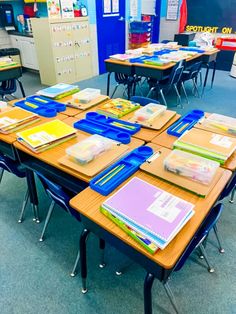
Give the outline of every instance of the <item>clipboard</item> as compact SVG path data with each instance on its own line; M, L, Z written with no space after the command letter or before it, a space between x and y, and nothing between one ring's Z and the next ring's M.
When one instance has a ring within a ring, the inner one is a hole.
M77 163L72 160L66 155L58 160L59 163L65 166L85 175L89 177L92 177L96 175L107 167L121 157L124 153L128 151L129 147L128 145L118 144L120 145L116 145L111 149L102 153L89 163L81 165L82 164ZM82 140L86 139L88 136L82 134L76 139Z
M74 103L72 97L72 96L65 101L63 102L69 107L76 108L74 109L86 110L103 102L110 99L109 96L104 95L100 95L91 101L87 103Z
M176 174L168 171L164 169L164 159L170 154L171 150L166 148L162 147L158 150L156 145L151 144L149 146L156 150L156 154L155 154L139 167L144 171L152 175L169 182L184 189L194 193L202 197L206 197L211 191L220 179L224 171L225 170L221 168L217 169L216 173L209 185L204 185L201 183Z
M142 122L136 120L135 116L131 117L128 121L133 123L137 123L141 125L143 127L155 130L159 130L173 118L176 114L176 112L175 111L167 110L165 112L155 118L155 119L150 122L146 121Z

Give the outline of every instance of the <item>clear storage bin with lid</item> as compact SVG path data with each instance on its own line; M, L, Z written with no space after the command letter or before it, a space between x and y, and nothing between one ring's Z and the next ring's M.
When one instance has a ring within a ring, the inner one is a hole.
M169 171L188 178L206 185L210 184L216 172L220 165L218 162L210 160L206 158L198 156L193 154L178 150L173 150L164 161L164 166L165 170Z
M88 103L99 96L100 94L101 96L101 91L100 89L86 88L77 93L73 94L72 97L74 103Z
M136 111L135 111L134 115L137 122L150 122L158 116L165 112L167 108L166 106L153 103L149 103L140 109Z
M86 164L93 160L95 158L102 153L110 149L116 145L117 143L116 141L109 139L99 135L92 135L86 139L66 149L66 153L71 160L80 164Z
M211 114L210 116L203 120L202 125L208 128L210 128L216 130L223 131L231 135L232 135L236 136L236 118L229 117L224 115L213 113L215 114Z

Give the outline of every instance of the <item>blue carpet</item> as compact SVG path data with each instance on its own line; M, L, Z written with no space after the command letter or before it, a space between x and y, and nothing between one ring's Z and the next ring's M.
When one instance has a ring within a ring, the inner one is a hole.
M38 239L43 225L33 223L31 211L28 206L24 223L18 225L17 220L26 187L26 180L15 178L12 174L5 173L1 184L0 195L0 240L0 314L61 314L94 313L98 314L123 313L143 313L143 280L146 272L136 264L129 265L124 275L117 278L115 271L120 265L129 264L128 259L107 244L106 251L106 257L107 267L103 269L98 268L99 257L98 239L92 234L88 241L88 267L89 271L88 282L89 292L85 295L81 294L81 285L80 276L71 279L69 275L78 249L79 236L83 226L57 206L46 234L44 242L40 243ZM219 224L219 231L223 239L225 254L219 254L216 245L214 234L210 235L207 251L210 260L215 268L215 273L209 274L204 263L195 253L191 256L182 270L174 274L170 283L180 309L180 313L190 313L231 314L236 313L236 265L235 261L236 251L236 209L235 204L230 204L225 200L225 209ZM235 80L228 76L227 72L217 71L215 85L211 91L208 87L202 99L190 97L191 104L178 112L183 113L195 108L236 116L235 105ZM169 301L161 284L155 280L153 291L153 313L174 313ZM24 73L23 80L27 95L32 94L41 87L38 76L31 73ZM80 88L91 87L99 87L105 94L106 86L106 76L104 75L79 83ZM42 186L38 183L41 219L43 223L50 202L43 190ZM175 96L171 94L167 99L170 106L175 105ZM123 95L122 87L115 96L119 97ZM187 90L190 94L191 85ZM115 83L112 81L113 88Z

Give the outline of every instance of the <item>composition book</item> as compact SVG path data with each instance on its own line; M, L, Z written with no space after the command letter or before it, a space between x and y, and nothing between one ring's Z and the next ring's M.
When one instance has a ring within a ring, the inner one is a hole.
M155 243L162 249L167 245L178 232L192 216L195 213L193 209L194 205L152 185L136 177L134 177L124 186L109 198L101 206L135 230L142 233Z

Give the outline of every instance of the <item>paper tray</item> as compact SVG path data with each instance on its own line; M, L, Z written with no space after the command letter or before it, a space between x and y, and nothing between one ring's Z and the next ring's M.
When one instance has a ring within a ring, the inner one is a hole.
M220 179L224 171L221 167L218 169L210 184L208 185L204 185L200 183L187 178L165 170L164 167L164 160L170 153L172 151L166 148L162 147L160 149L156 150L157 154L150 158L150 162L149 160L141 165L140 169L152 175L160 178L164 180L172 183L184 189L192 192L202 197L207 196ZM150 147L157 147L154 145L150 144Z

